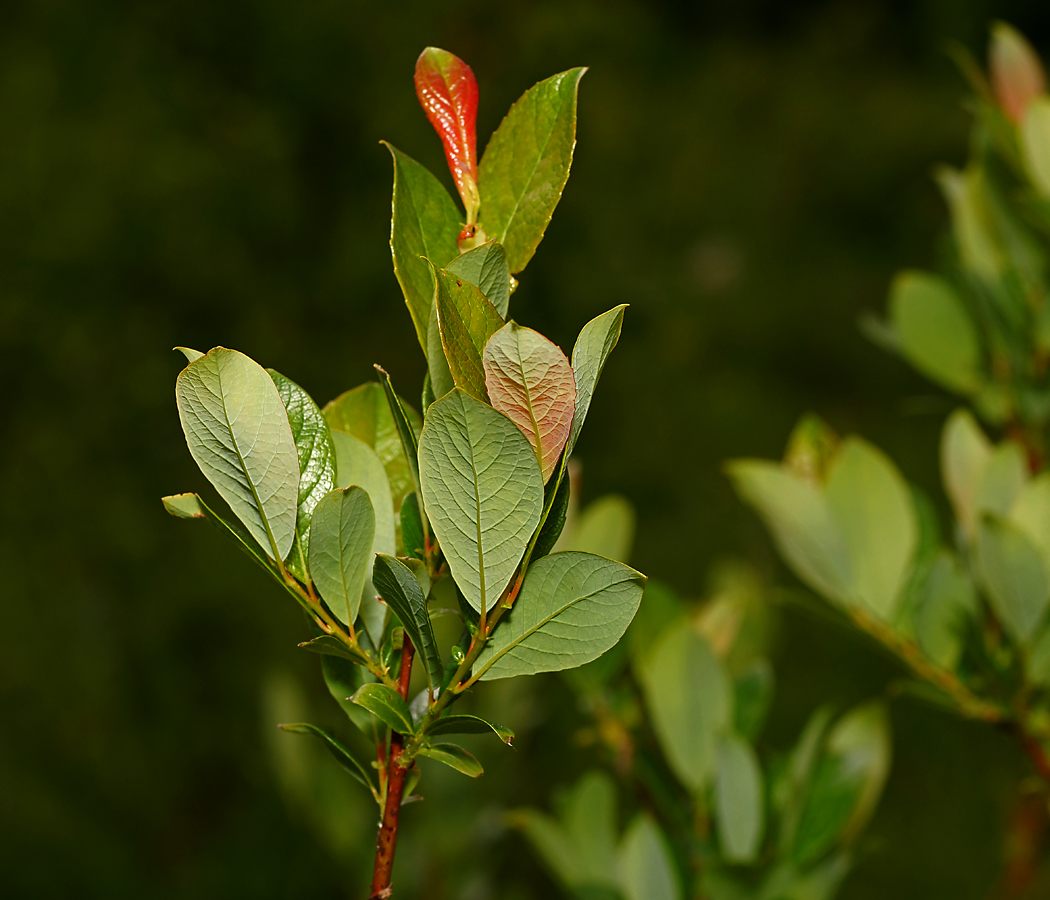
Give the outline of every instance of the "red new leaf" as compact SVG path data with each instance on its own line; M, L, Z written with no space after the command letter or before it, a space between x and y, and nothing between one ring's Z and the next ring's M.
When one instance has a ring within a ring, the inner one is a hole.
M456 56L439 48L427 47L416 62L415 81L418 98L429 120L442 140L450 169L465 207L468 226L474 223L480 201L477 185L476 124L478 100L478 88L472 69Z

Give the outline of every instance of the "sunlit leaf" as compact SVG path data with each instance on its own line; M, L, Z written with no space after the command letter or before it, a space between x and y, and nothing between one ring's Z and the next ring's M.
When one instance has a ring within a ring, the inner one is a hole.
M961 409L955 411L948 419L943 430L940 449L942 475L946 492L952 502L954 510L966 534L972 539L976 530L978 495L984 473L992 456L992 445L978 425L969 411Z
M467 280L440 269L435 269L437 285L435 300L441 340L450 371L456 385L478 400L487 400L483 362L484 348L490 337L504 325L503 319L477 286Z
M511 278L507 263L506 253L502 245L495 241L489 241L455 258L445 267L448 272L464 279L477 286L501 316L505 318L508 312L511 289Z
M470 777L480 777L483 773L483 768L476 758L461 746L449 743L427 744L419 751L419 755L438 761Z
M481 197L480 223L487 236L505 245L510 272L517 273L524 269L542 238L568 178L575 141L577 87L585 69L575 68L548 78L527 91L513 106L490 140L480 163L478 180Z
M620 335L626 304L622 304L588 322L580 332L572 353L572 366L577 392L575 408L570 434L565 451L566 460L574 449L591 404L595 388L609 356L616 345Z
M539 521L543 499L542 481L536 458L526 438L508 418L457 388L429 407L419 443L420 474L425 508L457 584L472 607L478 611L489 608L508 584Z
M351 696L351 701L372 713L395 731L402 734L412 734L414 730L412 717L407 703L395 689L380 683L370 683L362 686Z
M575 409L576 389L573 372L568 360L558 347L534 330L510 322L491 336L484 348L483 366L488 397L492 406L509 417L523 431L536 453L545 484L554 472L569 435Z
M484 680L572 668L593 660L609 649L620 639L637 610L645 584L645 577L628 566L588 554L576 552L563 552L544 557L530 566L516 602L489 639L474 665L474 674Z

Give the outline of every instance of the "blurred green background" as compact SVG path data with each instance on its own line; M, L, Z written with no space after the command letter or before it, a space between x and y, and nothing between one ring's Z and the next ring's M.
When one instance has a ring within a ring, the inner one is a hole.
M205 486L183 443L172 392L182 359L171 346L233 346L295 378L322 403L384 366L411 397L424 373L387 250L391 167L381 137L447 176L439 144L415 101L411 67L425 44L444 46L469 61L481 82L480 143L519 94L537 80L576 64L592 67L581 86L577 157L566 194L513 302L512 314L568 348L584 321L620 302L632 304L580 444L586 499L616 489L638 507L637 568L699 596L710 564L731 555L753 560L776 583L791 584L756 517L735 500L719 466L731 455L778 456L791 424L807 409L886 448L908 476L937 497L936 436L952 401L861 337L857 317L880 309L894 271L932 263L947 217L929 173L935 161L963 161L968 124L962 80L944 52L950 38L983 55L989 21L1003 17L1050 51L1050 10L1044 2L739 1L731 3L553 0L511 4L425 3L6 0L0 14L0 370L3 380L0 648L0 889L6 897L363 897L370 872L374 812L321 756L333 786L311 804L293 774L308 758L272 726L290 706L338 728L340 713L327 697L316 661L294 648L306 629L295 607L209 529L164 516L158 497ZM475 707L518 728L517 751L478 744L488 775L478 783L428 768L422 805L408 807L395 877L400 896L471 900L553 897L555 888L499 812L518 804L541 805L599 757L571 739L582 720L562 682L552 677L483 687ZM896 756L886 796L843 898L986 898L998 874L1002 829L1024 762L1008 739L902 699L892 705ZM783 748L818 703L853 703L880 692L899 672L860 637L786 607L775 654L779 689L766 741Z

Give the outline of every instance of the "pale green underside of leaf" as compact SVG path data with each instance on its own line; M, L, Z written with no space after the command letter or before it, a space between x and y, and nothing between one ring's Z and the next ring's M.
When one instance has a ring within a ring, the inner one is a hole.
M985 515L979 523L976 543L978 570L996 614L1012 638L1023 645L1029 643L1044 619L1050 598L1050 576L1037 546L1013 523Z
M733 717L731 687L722 666L707 643L685 619L668 628L637 664L639 677L656 734L666 757L676 775L690 790L697 791L704 787L713 769L716 737L727 728Z
M764 822L764 798L762 772L752 746L737 735L729 734L720 739L716 748L715 788L716 824L723 858L729 863L745 863L754 861L760 846Z
M347 433L333 430L332 434L337 456L337 486L344 489L355 484L365 489L372 504L375 520L375 527L372 552L393 555L396 551L395 521L389 484L385 470L378 456L368 445ZM360 614L370 637L377 646L382 633L386 615L386 606L377 600L369 571L365 584Z
M620 639L636 612L644 589L645 577L628 566L588 554L571 551L545 557L530 565L516 603L493 633L475 664L474 674L485 680L572 668L594 660L609 649Z
M617 344L620 335L626 304L622 304L588 322L580 332L572 354L572 366L577 393L572 424L565 452L566 460L574 449L588 412L596 386L608 357Z
M510 293L510 274L507 263L506 253L502 245L491 240L455 258L445 267L448 272L464 279L477 286L497 311L504 319L508 313Z
M343 490L337 489L324 496L314 511L309 553L309 571L322 597L339 620L345 625L350 625L356 620L373 555L375 520L372 505L366 490L358 485Z
M480 223L488 236L504 245L511 274L524 269L542 238L567 181L575 142L577 87L585 68L575 68L551 77L535 85L514 104L490 140L479 165L478 179L481 198Z
M620 865L621 887L626 900L681 900L682 893L666 841L657 823L646 813L637 816L630 825L622 841L618 856Z
M992 445L968 410L961 409L955 411L946 421L942 435L940 452L942 475L946 492L966 535L972 539L976 530L978 494L983 476L992 456Z
M436 283L435 300L441 341L451 374L456 385L478 400L486 401L485 374L483 366L483 353L489 338L504 325L503 319L475 284L438 268L435 272Z
M525 437L509 419L458 388L429 406L419 443L420 476L425 508L456 583L472 607L479 611L492 605L509 582L539 521L543 499L543 485L534 453Z
M300 473L296 536L287 564L293 575L303 581L307 581L307 561L309 557L309 538L311 518L316 504L335 486L335 450L326 420L310 396L299 385L272 369L267 369L285 406L298 454Z
M433 275L428 259L441 268L458 256L457 238L462 226L462 218L453 200L435 176L419 163L387 143L394 162L394 188L392 206L391 245L395 274L401 286L422 350L427 354L427 325L433 297Z
M509 322L490 337L484 349L483 363L487 393L492 406L509 417L523 432L536 452L544 483L550 479L569 436L575 410L576 390L574 375L568 360L558 347L538 332Z
M285 407L270 376L262 367L241 353L219 347L191 363L178 376L176 390L178 409L189 450L199 467L257 542L280 561L287 557L296 534L299 474L298 455Z

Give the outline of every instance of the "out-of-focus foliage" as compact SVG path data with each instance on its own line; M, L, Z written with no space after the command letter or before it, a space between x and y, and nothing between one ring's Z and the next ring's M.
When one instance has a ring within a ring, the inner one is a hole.
M942 53L946 37L980 48L992 13L1009 18L1044 52L1050 32L1042 3L845 2L696 4L571 0L509 4L82 3L10 1L0 12L0 366L5 377L0 677L6 722L0 732L0 867L9 896L212 897L344 896L371 856L371 802L319 745L276 731L272 722L311 720L338 732L341 718L314 663L287 640L300 621L249 559L231 566L229 549L165 516L154 501L194 478L171 403L170 381L183 363L171 345L246 347L321 398L368 378L377 359L413 383L424 375L388 255L390 155L376 142L386 135L440 172L443 158L404 78L422 45L448 46L484 73L481 130L488 134L525 84L585 62L576 174L515 302L566 349L581 322L617 303L631 303L630 320L578 448L592 495L618 489L638 508L636 565L682 587L693 585L716 557L745 550L766 570L778 565L755 517L736 502L718 467L730 455L774 456L803 409L817 408L843 432L864 433L945 511L935 464L941 422L952 404L866 342L853 326L860 310L878 308L895 271L925 265L944 211L928 170L937 161L963 164L967 124L956 71ZM900 703L894 706L895 766L870 829L880 852L859 858L839 896L987 898L1001 859L987 828L1007 815L1008 791L1023 766L1002 736ZM501 818L504 809L543 804L551 784L571 784L594 763L592 751L563 741L578 716L572 692L555 676L535 688L501 681L469 710L515 729L517 750L485 773L503 793L490 805L468 780L433 763L424 802L407 807L398 886L405 896L543 898L554 887ZM773 656L779 690L762 740L786 753L817 704L848 710L897 674L880 653L823 622L787 611ZM283 785L318 801L288 809L272 778L269 748L291 761ZM311 753L330 780L308 781L297 758ZM318 839L314 817L331 822L334 836Z

